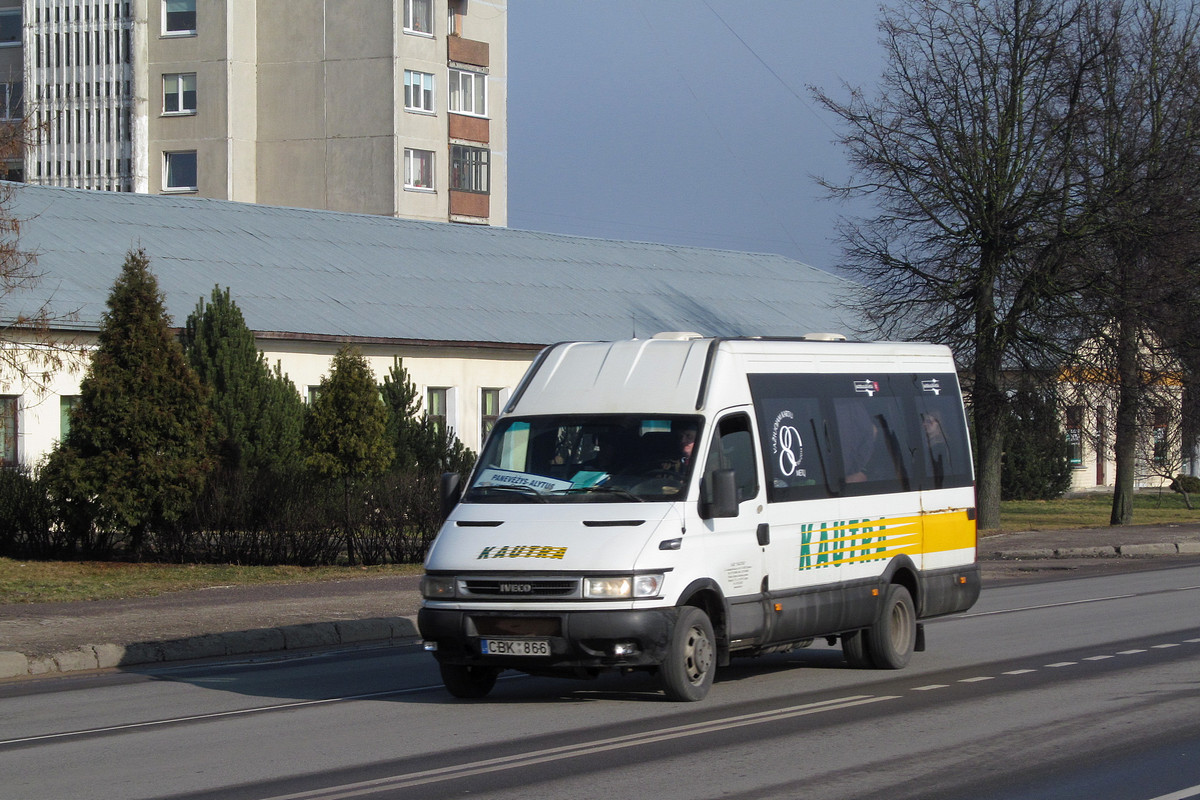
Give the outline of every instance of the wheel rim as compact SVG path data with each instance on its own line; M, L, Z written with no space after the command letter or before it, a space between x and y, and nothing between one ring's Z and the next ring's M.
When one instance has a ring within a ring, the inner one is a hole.
M889 629L891 633L891 641L895 652L903 652L907 649L909 640L911 638L912 624L904 604L896 601L892 608Z
M684 653L684 663L687 680L692 684L697 684L701 683L713 664L713 645L704 630L694 626L689 630Z

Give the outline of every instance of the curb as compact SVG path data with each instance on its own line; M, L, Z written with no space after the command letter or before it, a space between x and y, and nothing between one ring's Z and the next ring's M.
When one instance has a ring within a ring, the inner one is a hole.
M180 639L129 644L87 644L71 650L47 655L28 655L18 652L0 650L0 679L173 662L207 658L256 654L368 643L409 643L419 639L415 617L387 617L369 619L326 622L194 636Z
M1065 558L1107 558L1176 555L1200 555L1200 541L1169 542L1068 548L1040 548L1017 550L994 551L987 555L981 555L979 559L994 560L1023 560Z

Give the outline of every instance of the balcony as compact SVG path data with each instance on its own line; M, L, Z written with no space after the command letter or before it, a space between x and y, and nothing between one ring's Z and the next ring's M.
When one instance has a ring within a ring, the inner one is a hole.
M485 67L489 66L489 43L481 41L466 39L459 36L448 36L447 40L448 44L448 59L453 62Z

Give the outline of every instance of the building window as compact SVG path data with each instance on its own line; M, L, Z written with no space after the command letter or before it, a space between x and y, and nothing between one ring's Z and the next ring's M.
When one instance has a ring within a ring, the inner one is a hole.
M23 82L0 83L0 112L4 121L16 121L23 118Z
M404 150L405 188L413 189L434 190L433 175L433 166L434 152L407 148Z
M196 73L184 73L182 74L163 74L163 114L194 114L196 110Z
M404 31L414 33L433 36L433 31L432 23L433 19L433 0L404 0Z
M501 390L497 388L482 388L480 402L480 448L483 445L495 424L498 418L500 411Z
M197 32L196 19L196 0L163 0L163 34L168 35L193 35Z
M1153 410L1152 445L1153 451L1152 456L1154 466L1159 467L1169 466L1169 433L1168 429L1170 417L1169 411L1162 407L1158 407Z
M22 9L18 7L0 10L0 47L7 47L22 46Z
M490 192L490 150L460 145L451 145L451 189L485 194Z
M316 403L320 395L320 385L309 385L307 388L306 403L311 406Z
M433 113L435 109L434 102L434 75L427 73L405 70L404 78L405 96L405 110Z
M60 441L65 441L70 431L71 415L72 410L80 403L80 396L76 395L65 395L60 397Z
M438 430L444 432L447 425L448 388L428 388L427 393L426 413L428 418Z
M197 151L164 152L164 191L194 191L198 190L197 173Z
M448 0L448 19L447 36L458 36L462 35L462 24L465 13L465 0Z
M449 110L453 112L483 117L487 115L487 93L486 74L456 69L450 69L449 73L450 81Z
M19 396L0 396L0 466L7 467L18 467L18 418Z
M1083 469L1083 433L1082 429L1084 411L1082 406L1071 406L1066 409L1065 416L1065 432L1069 450L1069 462L1071 469Z

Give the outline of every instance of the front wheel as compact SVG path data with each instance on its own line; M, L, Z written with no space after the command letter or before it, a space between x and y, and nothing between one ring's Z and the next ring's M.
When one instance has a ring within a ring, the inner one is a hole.
M454 697L465 699L477 699L485 697L494 686L500 670L493 667L447 664L440 664L441 677L446 688Z
M909 591L901 585L891 583L885 593L883 608L878 621L866 631L868 652L873 665L878 669L900 669L907 665L915 648L917 626L914 605Z
M681 609L679 616L673 629L667 656L660 668L660 674L664 691L668 699L675 701L693 702L701 700L706 696L713 681L716 663L714 634L711 622L704 611L696 607L688 606Z

